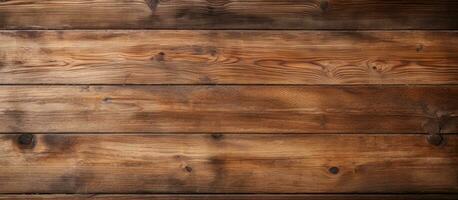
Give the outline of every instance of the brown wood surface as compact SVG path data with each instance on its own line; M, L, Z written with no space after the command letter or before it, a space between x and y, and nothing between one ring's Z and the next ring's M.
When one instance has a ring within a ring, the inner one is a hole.
M81 200L85 199L114 200L252 200L407 200L458 199L458 0L0 0L0 200L28 199L33 200Z
M458 31L436 31L432 32L414 31L380 31L346 32L300 31L121 31L0 31L0 84L458 84Z
M290 29L454 29L458 28L458 2L454 0L324 0L175 0L161 1L153 13L144 0L93 0L89 1L77 0L2 0L0 4L0 29L137 29L141 28L152 29Z
M7 134L0 136L0 178L0 193L373 193L377 192L392 193L434 192L439 193L458 193L458 135L445 135L443 144L439 146L430 145L426 140L426 135L365 135L351 134L347 135L273 134L105 134L38 134L28 142L21 139L24 135Z
M429 86L402 87L394 86L379 87L325 86L46 86L4 86L0 87L0 132L169 132L227 132L236 133L241 132L264 133L274 132L281 133L425 133L456 133L458 129L458 87L452 86L433 87Z
M26 199L31 200L85 200L89 199L102 200L454 200L458 199L458 195L454 194L410 194L404 195L400 194L396 195L335 195L331 194L319 195L312 194L282 195L221 195L166 195L159 194L153 195L110 195L88 194L86 195L0 195L0 199L5 200L5 199L10 200Z

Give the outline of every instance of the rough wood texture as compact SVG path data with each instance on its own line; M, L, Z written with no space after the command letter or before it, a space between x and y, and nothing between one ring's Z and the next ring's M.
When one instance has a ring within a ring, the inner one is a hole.
M435 32L408 31L400 32L358 32L246 31L57 31L0 31L0 84L159 84L458 84L458 32L453 31Z
M434 146L427 143L424 135L352 135L250 134L145 134L139 135L101 134L51 134L37 135L28 142L21 140L24 136L9 134L0 136L0 178L0 193L163 193L339 193L343 192L360 193L382 192L387 193L439 192L444 193L458 193L458 135L444 135L445 142L439 146Z
M23 199L34 200L88 200L86 199L97 200L454 200L458 199L458 195L450 194L431 194L387 195L335 195L331 194L327 195L319 195L309 194L305 195L301 194L295 195L101 195L90 194L86 195L0 195L0 199L15 200Z
M451 86L435 87L400 87L388 86L384 87L318 86L1 86L0 91L0 132L231 132L236 133L240 132L267 133L271 132L286 133L346 133L350 132L367 133L456 133L458 129L458 87Z
M153 14L150 8L144 0L93 0L89 1L61 0L2 0L0 4L0 29L118 29L158 28L181 29L454 29L458 28L458 2L454 0L350 0L191 0L177 0L161 1Z

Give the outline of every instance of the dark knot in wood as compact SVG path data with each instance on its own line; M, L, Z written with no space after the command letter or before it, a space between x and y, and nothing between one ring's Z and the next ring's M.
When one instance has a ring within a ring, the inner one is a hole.
M160 0L145 0L146 3L153 13L155 12L158 4Z
M18 143L21 147L26 148L33 148L35 145L35 136L32 134L21 134L18 138Z
M192 167L188 166L187 167L186 165L185 170L190 173L193 171Z
M338 167L331 167L327 170L332 174L338 174L339 172L340 171Z
M320 7L322 11L324 11L328 10L329 6L329 4L328 0L322 0L320 3Z
M427 140L429 144L436 146L440 146L441 145L443 141L443 137L441 135L435 134L431 134L427 136Z
M435 116L424 123L423 122L423 127L426 132L430 134L426 136L426 138L427 142L431 145L435 146L439 146L443 144L444 144L444 139L441 135L442 133L447 132L447 128L452 122L450 115L446 114L435 114L438 116Z

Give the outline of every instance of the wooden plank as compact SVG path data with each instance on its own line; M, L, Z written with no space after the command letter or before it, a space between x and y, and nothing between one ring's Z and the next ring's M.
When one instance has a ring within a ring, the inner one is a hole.
M36 200L84 200L88 199L105 200L454 200L458 199L458 195L452 194L423 194L393 195L339 195L331 194L323 195L314 194L280 195L207 195L169 195L165 194L145 195L137 195L133 194L127 195L110 195L91 194L87 195L0 195L0 199L17 200L21 199Z
M458 2L454 0L355 0L224 0L217 1L211 0L183 0L161 1L154 13L150 9L144 0L94 0L90 1L60 0L47 1L39 0L9 0L0 2L0 29L140 29L231 29L458 29Z
M432 87L428 86L418 87L366 87L304 86L1 86L0 91L0 132L153 132L240 132L263 133L277 132L282 133L347 133L351 132L368 133L423 133L427 132L456 133L458 128L458 87L450 86Z
M395 32L377 31L371 32L274 31L47 31L0 31L0 84L458 84L458 31L437 31L433 32L411 31Z
M24 140L25 135L0 135L0 159L2 166L0 170L0 193L373 193L377 192L392 193L413 193L417 192L450 193L458 193L458 135L445 135L443 144L439 146L429 145L424 135L364 135L262 134L131 134L43 134Z

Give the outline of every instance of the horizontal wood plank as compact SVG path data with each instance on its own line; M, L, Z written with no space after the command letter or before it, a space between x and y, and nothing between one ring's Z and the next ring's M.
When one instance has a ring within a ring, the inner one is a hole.
M88 200L86 199L97 200L454 200L458 199L458 195L452 194L424 194L392 195L337 195L333 194L323 195L305 194L291 195L228 195L230 194L222 195L169 195L165 194L153 195L136 195L132 194L128 195L103 195L90 194L86 195L0 195L0 199L15 200L23 199L34 200Z
M144 0L93 0L89 1L77 0L55 0L51 1L35 0L9 0L0 2L0 29L140 29L251 29L454 29L458 28L458 2L454 0L351 0L211 0L181 0L161 1L154 13Z
M356 32L288 31L55 31L0 31L0 84L458 84L458 32L446 31L424 32L420 31L394 32L378 31Z
M393 86L389 87L315 86L45 86L25 86L0 86L0 132L153 132L205 132L298 133L347 133L351 132L368 133L457 133L458 127L458 87L452 86L433 87L429 86L403 87Z
M458 193L458 135L445 135L442 146L429 145L424 135L321 135L287 134L133 134L128 135L118 134L43 134L26 137L22 135L0 135L0 180L0 193L373 193L377 192L392 193L413 193L417 192Z

